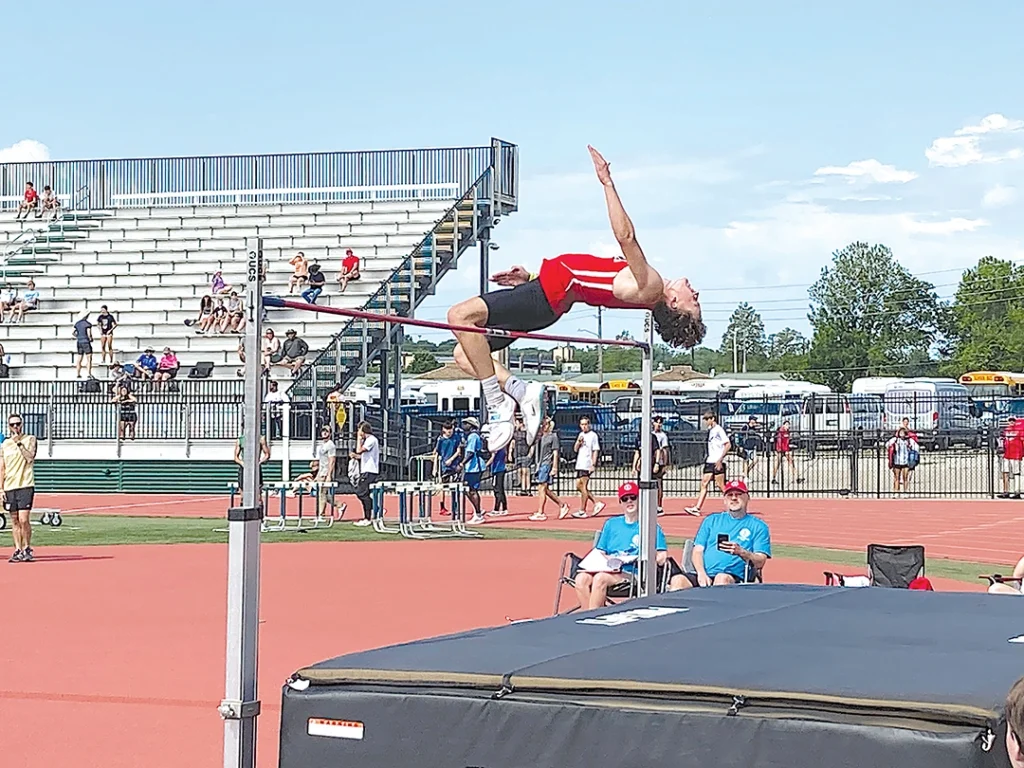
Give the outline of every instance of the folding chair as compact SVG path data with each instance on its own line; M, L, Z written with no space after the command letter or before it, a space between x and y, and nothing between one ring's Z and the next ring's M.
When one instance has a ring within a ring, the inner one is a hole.
M1008 577L997 574L984 574L977 577L980 579L984 579L988 581L989 586L996 584L1006 584L1021 591L1024 586L1024 579L1017 577Z
M574 553L568 552L563 555L561 563L553 611L553 615L559 615L559 608L563 591L565 587L575 588L575 579L579 571L579 565L583 559ZM633 599L639 596L639 579L632 578L627 581L611 586L606 595L606 605L613 605L619 601ZM667 587L669 568L663 568L660 573L661 581L656 587L657 593L663 593ZM592 547L596 547L601 531L597 530L594 535ZM562 613L570 613L579 610L579 606L575 606Z
M696 581L696 570L692 560L692 555L694 547L694 543L692 539L688 539L684 541L681 560L681 564L676 564L685 575L693 577L692 581ZM761 569L754 568L749 562L745 565L744 579L742 584L763 583L763 577ZM675 561L670 557L670 561ZM667 580L665 586L667 589Z
M890 588L908 589L912 580L925 575L925 547L918 545L896 545L870 544L867 548L867 556L868 576L854 575L825 571L825 585L830 586L874 586ZM866 584L862 582L866 577Z

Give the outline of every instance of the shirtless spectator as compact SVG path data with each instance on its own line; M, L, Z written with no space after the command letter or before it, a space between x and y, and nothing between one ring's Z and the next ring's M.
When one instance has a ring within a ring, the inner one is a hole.
M285 341L281 344L279 353L271 356L270 361L273 365L290 368L293 376L297 374L303 364L308 351L308 346L305 341L297 337L297 332L293 329L288 329L286 333Z
M296 288L302 288L308 280L309 269L308 262L303 252L298 252L288 263L293 266L293 273L289 279L289 294L293 294Z
M240 333L244 328L245 319L244 314L244 304L242 299L235 290L230 292L226 307L226 313L221 320L219 331L222 333Z
M112 364L115 360L113 346L113 332L117 325L117 321L109 311L107 305L102 305L97 316L97 325L99 326L101 335L101 365L106 363L108 354Z
M25 312L37 309L40 297L40 293L36 288L34 281L30 279L26 285L26 290L21 299L14 307L11 318L12 323L17 322L19 323L23 321Z
M340 291L344 292L349 281L360 280L360 261L359 257L355 256L352 250L348 249L345 256L342 260L341 270L337 278L337 280L340 285Z
M157 364L154 380L156 383L161 384L175 378L180 368L180 363L173 350L169 347L164 347L162 356Z
M74 326L73 334L76 340L77 361L76 366L76 378L80 378L83 362L87 364L87 377L92 377L92 324L89 320L89 312L85 311L79 317Z
M281 345L280 341L275 335L273 330L268 328L265 332L261 348L261 364L264 372L269 370L273 357L277 356L280 350ZM240 351L245 349L240 344Z
M39 193L35 190L33 182L26 182L24 197L23 201L19 206L18 212L16 216L16 220L21 220L24 212L24 219L27 219L29 212L37 209L39 205Z

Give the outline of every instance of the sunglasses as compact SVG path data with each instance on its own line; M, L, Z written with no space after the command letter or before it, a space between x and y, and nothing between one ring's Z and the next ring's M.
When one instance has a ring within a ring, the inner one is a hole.
M628 503L629 502L633 502L638 501L638 495L625 495L627 496L620 497L620 501Z
M22 426L22 422L20 421L11 421L13 422L9 422L9 426L12 427L18 427Z

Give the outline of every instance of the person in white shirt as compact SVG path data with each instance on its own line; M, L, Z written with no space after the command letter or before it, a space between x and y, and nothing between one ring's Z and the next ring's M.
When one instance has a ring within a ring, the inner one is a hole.
M575 443L576 459L577 488L581 499L581 507L579 511L573 513L573 517L580 518L587 518L587 506L590 501L594 502L594 516L598 515L606 505L593 497L589 490L589 481L592 473L598 465L600 454L600 442L596 433L592 431L589 418L583 416L580 420L580 427L581 431Z
M378 439L373 435L371 426L366 422L361 422L358 429L356 450L350 453L350 458L360 460L360 472L359 481L356 487L356 495L362 504L364 515L363 519L355 521L354 525L362 527L370 526L373 507L371 488L376 482L379 475L380 449Z
M704 502L707 496L709 484L714 480L720 491L724 493L726 478L724 460L732 446L725 431L717 422L716 416L713 412L709 411L704 414L703 419L705 427L708 431L708 449L702 477L700 493L694 505L685 509L690 514L699 516Z

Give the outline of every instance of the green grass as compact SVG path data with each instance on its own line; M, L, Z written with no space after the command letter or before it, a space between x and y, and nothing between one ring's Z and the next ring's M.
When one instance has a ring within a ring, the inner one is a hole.
M33 545L39 547L117 545L124 544L149 544L226 543L228 536L226 532L227 522L222 518L189 518L80 515L64 517L62 528L33 525ZM263 542L342 541L410 541L396 535L378 534L372 529L360 528L344 522L329 529L302 534L290 532L275 532L264 534ZM823 563L862 572L865 565L865 552L778 544L773 547L774 557ZM533 539L590 542L593 538L593 532L581 531L487 526L478 529L486 540L514 540ZM1012 566L934 558L928 558L927 571L929 576L941 577L977 584L979 574L1007 572ZM0 546L11 546L10 526L0 533ZM677 551L683 545L683 538L669 537L670 550Z

